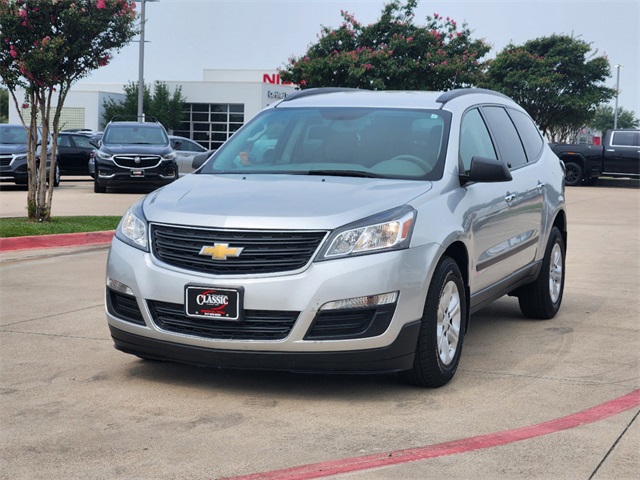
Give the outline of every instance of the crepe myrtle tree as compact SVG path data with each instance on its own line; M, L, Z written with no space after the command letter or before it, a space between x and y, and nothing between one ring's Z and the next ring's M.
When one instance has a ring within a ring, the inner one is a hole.
M427 17L424 25L414 24L414 12L419 0L409 0L404 3L397 0L385 4L378 22L367 25L360 24L350 12L341 11L342 25L337 28L322 27L318 42L309 46L308 50L304 55L289 58L287 65L279 70L282 80L295 83L302 89L317 87L347 87L380 90L446 90L475 84L483 69L482 58L490 51L490 46L481 39L473 39L467 24L458 25L453 19L436 14Z
M68 93L73 83L99 67L107 65L112 56L131 40L137 32L135 2L123 0L0 0L0 77L7 88L18 111L29 110L28 120L22 119L22 123L29 133L28 154L28 192L27 205L28 217L40 221L49 220L52 202L56 153L56 143L62 109ZM38 128L42 129L39 159L44 163L47 157L47 138L53 134L50 174L47 179L46 168L37 168ZM17 98L16 90L24 90L26 99L21 100ZM58 104L51 110L54 100Z

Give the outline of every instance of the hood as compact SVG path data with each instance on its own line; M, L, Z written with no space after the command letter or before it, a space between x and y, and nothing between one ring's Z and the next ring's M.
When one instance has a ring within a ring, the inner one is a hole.
M0 153L5 155L10 154L27 154L27 145L19 144L0 144Z
M328 230L405 204L432 188L431 182L419 181L322 176L276 175L222 175L190 174L148 195L144 200L143 209L146 219L152 222L225 228L290 229L309 229Z
M111 155L165 155L170 153L174 150L168 145L134 144L108 144L110 145L103 144L100 150Z

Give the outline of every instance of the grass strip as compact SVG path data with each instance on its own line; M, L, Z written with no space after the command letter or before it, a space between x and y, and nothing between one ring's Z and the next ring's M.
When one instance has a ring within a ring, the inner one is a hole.
M38 222L25 218L0 218L0 238L27 236L43 235L86 232L105 231L115 230L122 216L72 216L70 217L53 217L49 222Z

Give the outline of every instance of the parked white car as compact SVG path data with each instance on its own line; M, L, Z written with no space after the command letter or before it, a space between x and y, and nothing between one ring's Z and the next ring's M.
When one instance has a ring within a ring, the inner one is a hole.
M194 157L208 150L198 143L188 138L179 136L169 136L171 143L177 155L176 160L178 164L179 176L183 176L194 171L193 162Z

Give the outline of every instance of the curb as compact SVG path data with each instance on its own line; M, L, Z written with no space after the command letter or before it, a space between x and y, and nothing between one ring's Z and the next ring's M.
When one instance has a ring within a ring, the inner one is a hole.
M0 252L14 251L18 250L35 249L65 247L74 246L107 244L111 242L116 230L111 231L92 232L64 234L46 235L0 238Z

